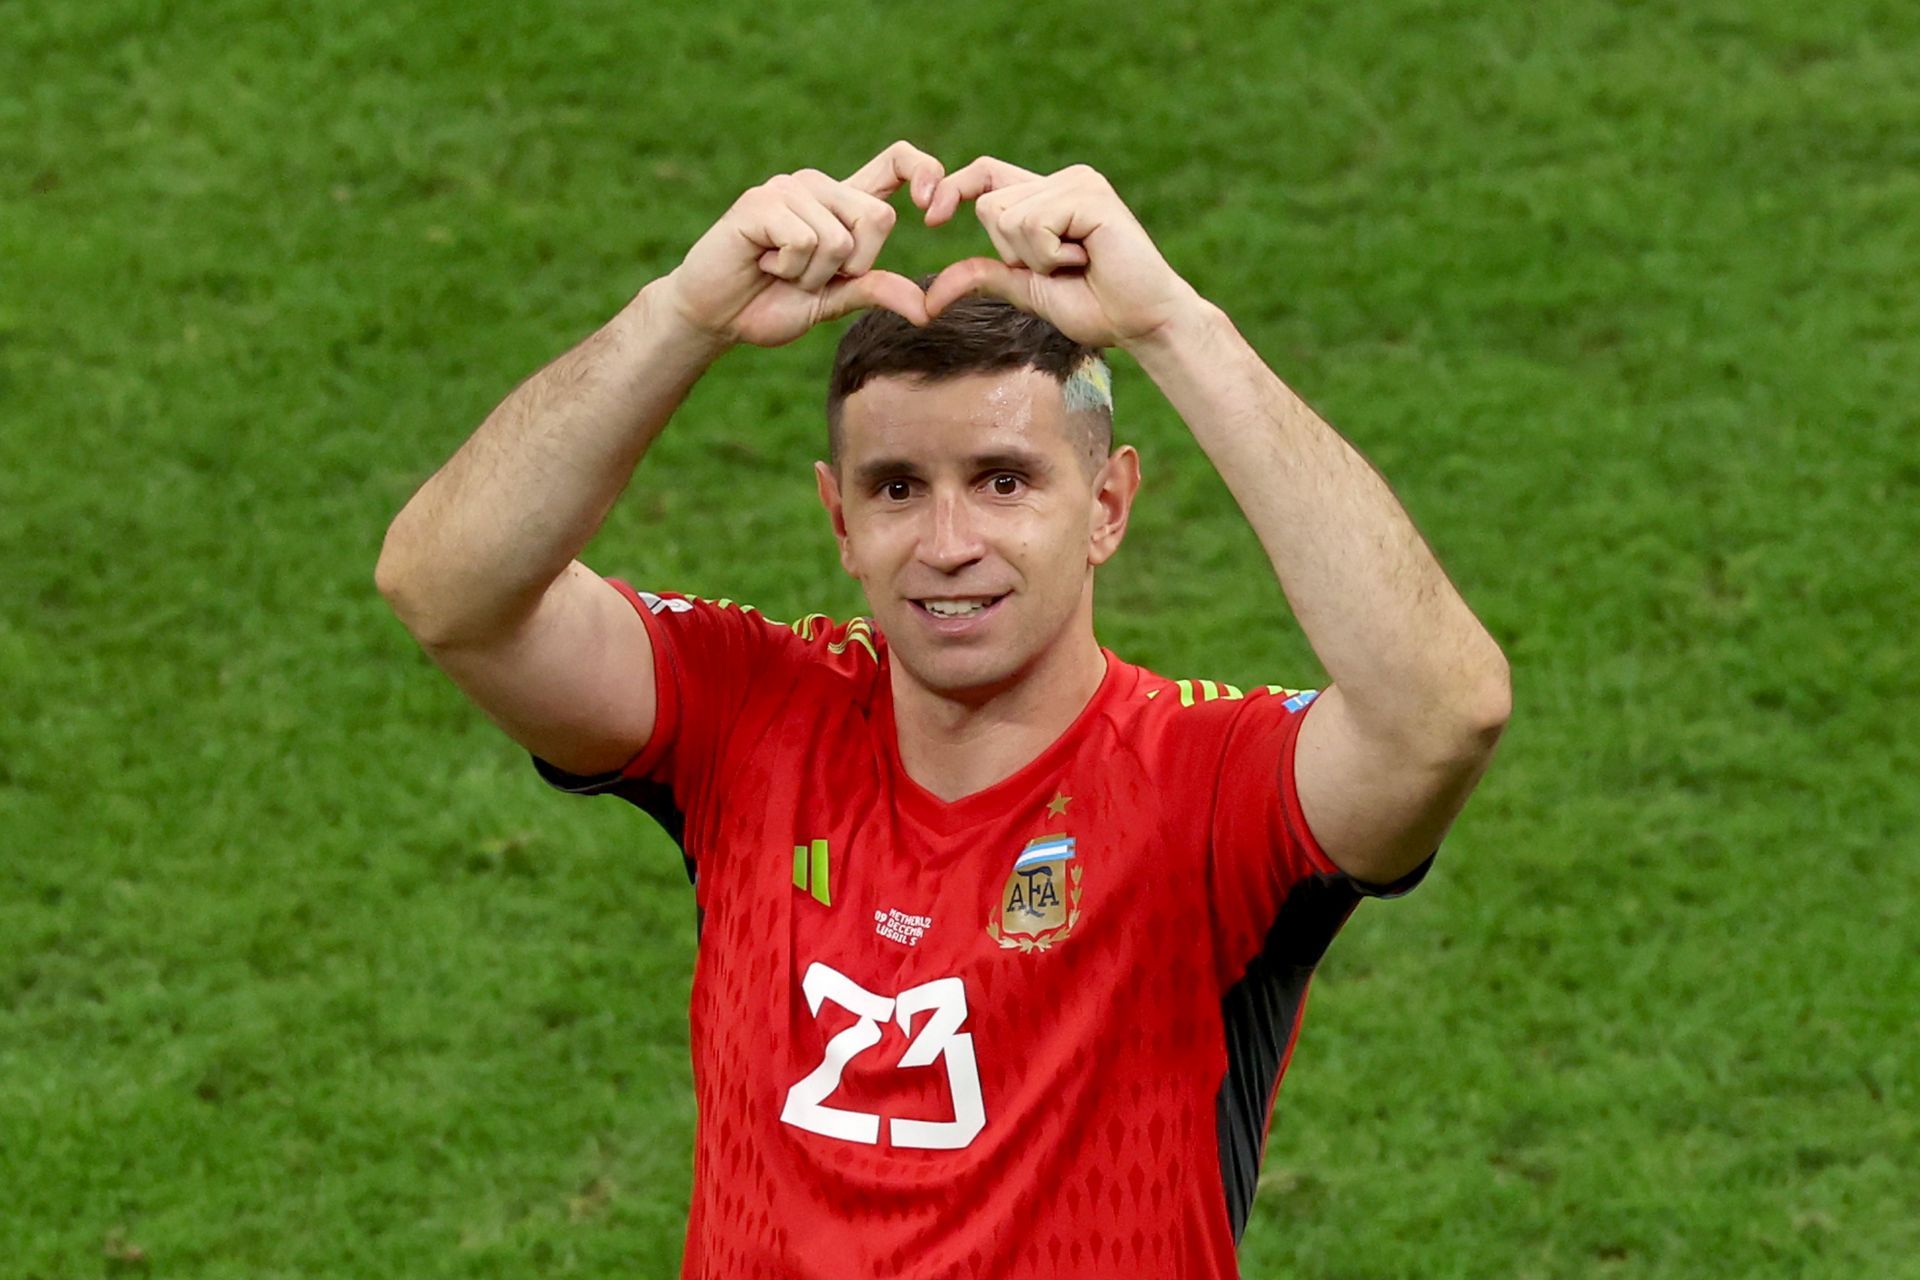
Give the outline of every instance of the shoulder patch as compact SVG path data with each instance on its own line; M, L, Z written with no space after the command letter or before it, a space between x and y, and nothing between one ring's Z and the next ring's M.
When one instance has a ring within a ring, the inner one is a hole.
M663 597L649 591L641 590L636 593L652 614L659 615L665 612L687 612L692 610L693 604L691 600L683 598L671 598Z
M691 612L697 604L721 610L732 610L755 617L771 626L789 631L801 641L808 644L824 641L828 653L838 656L853 648L863 649L870 659L877 663L879 659L871 620L864 616L852 618L842 625L823 613L811 612L790 623L766 617L756 607L726 598L711 599L692 595L663 596L649 591L636 591L638 597L651 613L656 615Z

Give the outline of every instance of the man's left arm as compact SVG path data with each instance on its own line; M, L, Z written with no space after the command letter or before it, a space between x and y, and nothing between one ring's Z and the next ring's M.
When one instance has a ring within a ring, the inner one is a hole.
M1508 664L1494 640L1478 622L1379 473L1269 369L1221 310L1195 296L1193 310L1127 347L1172 403L1224 479L1265 549L1296 617L1331 679L1302 722L1295 760L1295 781L1309 826L1330 858L1351 876L1381 885L1399 879L1434 851L1483 773L1510 713Z
M1327 855L1350 876L1379 885L1398 880L1434 851L1484 771L1511 711L1508 665L1498 646L1472 614L1380 474L1269 369L1226 316L1174 272L1103 176L1083 165L1042 177L988 156L943 179L926 209L929 225L947 220L961 201L971 199L1001 258L956 262L928 287L928 312L934 315L965 292L993 293L1050 320L1076 342L1127 349L1159 386L1218 470L1254 529L1307 638L1332 679L1301 724L1294 777L1307 822Z

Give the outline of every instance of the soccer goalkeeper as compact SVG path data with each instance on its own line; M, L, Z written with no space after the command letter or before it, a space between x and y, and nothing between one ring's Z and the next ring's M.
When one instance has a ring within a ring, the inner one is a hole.
M565 792L620 795L656 818L685 853L701 922L690 1018L699 1119L686 1277L1233 1277L1274 1100L1316 962L1358 901L1415 885L1486 766L1510 711L1508 668L1378 473L1265 366L1224 314L1171 268L1106 179L1084 165L1043 176L986 156L956 171L902 141L843 181L805 169L748 190L667 275L648 284L604 327L516 388L393 521L377 569L378 587L429 655ZM773 622L750 608L601 577L576 559L689 388L732 345L777 345L856 310L828 379L828 455L813 474L845 568L864 588L870 617ZM1129 351L1182 417L1250 522L1329 681L1318 691L1165 678L1102 649L1092 627L1095 571L1118 551L1141 476L1136 450L1113 442L1109 347ZM971 204L999 256L957 261L924 285L876 267L902 185L931 226Z

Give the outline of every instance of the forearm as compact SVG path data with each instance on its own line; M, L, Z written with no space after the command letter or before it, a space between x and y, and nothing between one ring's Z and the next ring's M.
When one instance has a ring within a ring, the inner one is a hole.
M662 304L655 281L598 331L521 383L410 500L390 526L376 572L378 586L412 632L425 642L447 644L489 638L523 620L596 532L644 454L692 386L720 352L718 345L693 333Z
M1132 351L1191 429L1255 530L1309 643L1359 719L1383 738L1438 745L1504 720L1508 695L1506 660L1454 587L1380 474L1273 373L1218 308L1201 302L1190 315Z

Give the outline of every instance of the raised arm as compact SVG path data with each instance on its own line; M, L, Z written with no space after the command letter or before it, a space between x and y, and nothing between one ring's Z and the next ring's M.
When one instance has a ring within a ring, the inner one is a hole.
M742 195L671 273L649 284L606 325L521 384L409 501L389 527L374 577L381 594L434 661L512 738L563 769L589 774L617 768L646 745L654 720L652 655L644 623L619 593L576 559L631 478L633 470L695 382L721 353L738 342L769 346L790 342L819 322L878 304L924 324L924 296L913 281L871 268L895 220L886 198L904 184L923 208L942 172L938 161L903 142L892 145L843 183L813 169L776 177Z
M1309 825L1336 864L1360 879L1385 885L1408 873L1436 848L1483 773L1509 716L1508 663L1494 641L1480 625L1377 470L1274 374L1217 307L1205 304L1129 348L1187 423L1258 534L1298 621L1332 680L1302 723L1294 776Z
M967 292L991 292L1045 317L1078 342L1127 348L1172 403L1223 477L1265 549L1294 613L1332 680L1302 723L1294 773L1308 823L1333 862L1358 879L1387 884L1414 868L1436 847L1485 769L1510 712L1507 660L1459 595L1381 476L1272 372L1228 320L1171 269L1103 176L1081 165L1044 178L985 156L942 182L928 211L928 222L945 221L962 200L971 200L1003 260L971 259L951 266L927 290L931 314Z

